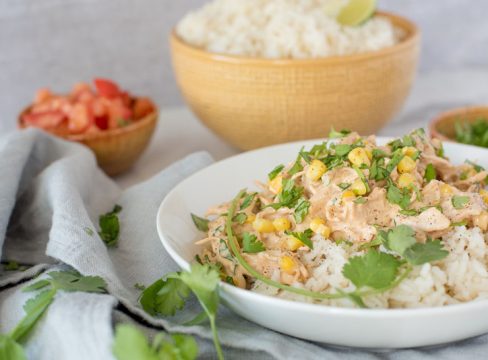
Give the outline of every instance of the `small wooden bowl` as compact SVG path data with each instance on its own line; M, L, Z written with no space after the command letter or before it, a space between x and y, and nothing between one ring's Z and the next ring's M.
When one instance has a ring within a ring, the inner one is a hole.
M91 149L94 153L98 164L108 176L114 176L123 173L131 167L141 155L147 146L155 129L158 116L158 111L156 110L128 126L116 129L104 130L96 133L69 135L52 132L55 135L70 141L74 141L83 144ZM29 127L22 122L22 115L30 111L30 105L18 116L18 127L22 129Z
M488 119L488 106L469 106L450 110L442 113L429 122L429 130L432 137L444 141L451 141L456 142L455 131L455 123L458 121L472 123L480 118L484 118Z
M374 133L387 123L401 108L409 92L415 76L419 52L420 35L416 25L404 18L379 11L379 15L385 16L398 28L403 29L404 37L398 44L376 51L354 55L309 59L264 59L212 53L185 43L174 31L170 36L172 60L177 82L186 101L196 115L206 126L238 148L251 149L278 143L326 136L332 127L339 129L347 128L363 134Z

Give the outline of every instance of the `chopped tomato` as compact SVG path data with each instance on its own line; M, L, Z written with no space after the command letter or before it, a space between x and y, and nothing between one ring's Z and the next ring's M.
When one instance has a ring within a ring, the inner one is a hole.
M24 114L22 118L23 122L27 125L48 129L55 128L61 124L66 117L61 111L44 111L46 112L30 113Z
M70 133L75 134L81 133L85 131L90 127L93 122L93 117L89 107L85 104L81 103L78 103L73 106L68 119L68 128Z
M95 117L95 123L98 128L102 130L104 130L108 129L109 125L109 120L108 116L104 116L100 117Z
M95 86L99 94L100 95L109 98L115 98L119 96L120 96L120 90L117 84L107 79L99 78L95 78L97 79L94 79Z
M131 107L132 103L132 99L128 93L124 91L120 93L120 98L121 98L123 103L128 107Z
M38 90L37 90L34 101L34 104L38 104L43 103L52 98L53 94L51 92L48 88L42 88Z
M134 105L133 110L135 119L139 119L153 112L154 110L154 106L152 102L147 98L137 98Z
M71 97L76 100L80 97L80 95L87 92L92 93L92 91L91 86L87 83L83 82L79 82L74 85L71 92Z
M132 111L128 107L124 105L122 99L115 99L110 102L108 108L109 113L109 117L108 128L115 128L122 127L128 125L129 121L132 117Z

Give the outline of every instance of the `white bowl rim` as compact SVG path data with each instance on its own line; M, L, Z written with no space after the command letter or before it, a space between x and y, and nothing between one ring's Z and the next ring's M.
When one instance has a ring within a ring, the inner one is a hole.
M296 300L290 300L262 294L239 288L221 281L220 285L225 291L236 295L245 300L251 298L270 305L284 307L288 310L293 310L324 315L339 314L346 317L384 318L385 316L395 319L401 319L406 317L430 315L448 315L459 314L469 309L470 311L479 310L485 310L488 303L488 299L473 300L466 302L441 306L412 308L377 309L371 308L364 309L343 307L303 302ZM218 161L194 173L179 183L164 198L159 207L156 218L157 231L164 248L169 253L172 258L182 269L187 270L190 268L190 263L184 259L173 249L164 235L160 225L160 218L167 201L171 193L181 187L192 178L213 167L232 160L241 156L280 147L291 146L309 145L313 143L320 143L330 139L324 138L320 138L283 143L256 149L240 153ZM484 149L476 146L449 142L449 146L457 146L486 151L488 156L488 149ZM397 137L381 136L377 136L375 140L385 141L387 142Z

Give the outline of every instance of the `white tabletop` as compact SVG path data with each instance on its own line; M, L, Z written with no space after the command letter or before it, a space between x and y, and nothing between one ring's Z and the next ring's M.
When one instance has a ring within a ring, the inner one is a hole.
M129 172L120 176L115 180L124 188L147 179L160 171L170 164L193 152L202 150L207 151L213 156L216 161L238 153L238 149L234 148L215 135L201 124L188 108L182 107L162 108L158 126L150 145L141 158ZM400 135L412 129L426 126L429 120L438 113L451 108L477 104L488 104L488 69L470 69L461 71L445 72L434 72L418 77L403 111L387 126L378 133L382 135Z

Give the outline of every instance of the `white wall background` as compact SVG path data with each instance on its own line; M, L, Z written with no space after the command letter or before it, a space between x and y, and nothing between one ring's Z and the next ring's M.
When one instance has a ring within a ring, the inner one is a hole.
M14 128L17 115L22 107L29 103L36 89L47 85L58 91L68 90L73 83L83 79L91 79L96 76L104 76L115 79L131 91L151 96L162 106L183 104L172 75L167 38L172 26L188 11L203 4L206 0L0 0L0 133ZM423 33L421 72L425 74L434 70L447 72L464 67L488 69L488 22L485 17L488 10L488 0L379 0L380 8L394 11L410 18L418 23Z

